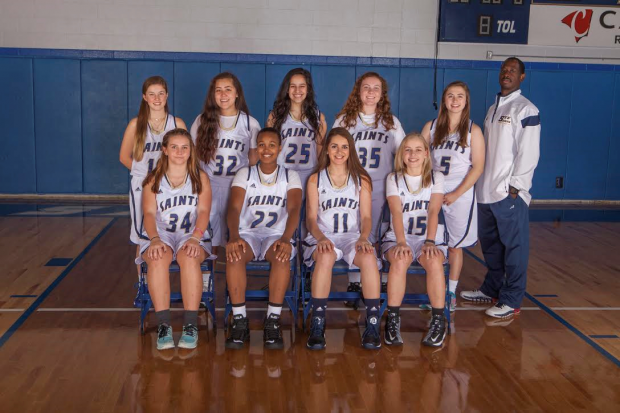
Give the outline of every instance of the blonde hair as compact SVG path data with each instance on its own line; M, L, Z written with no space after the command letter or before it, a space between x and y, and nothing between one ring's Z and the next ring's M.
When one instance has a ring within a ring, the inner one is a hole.
M422 187L426 188L430 186L432 182L432 169L429 145L421 134L417 133L411 133L406 135L399 147L396 153L394 161L394 169L396 175L404 175L407 169L404 160L404 152L405 144L410 141L416 139L422 142L424 148L427 154L422 167Z

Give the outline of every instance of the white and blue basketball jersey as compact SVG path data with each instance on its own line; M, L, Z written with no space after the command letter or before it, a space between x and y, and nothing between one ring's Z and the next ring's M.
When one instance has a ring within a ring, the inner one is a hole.
M212 185L223 187L229 187L237 171L241 168L249 165L249 151L251 147L252 133L251 123L258 125L258 121L239 110L237 118L230 130L218 129L217 147L214 158L207 163L200 161L200 168L207 173ZM197 130L200 123L200 114L192 125L191 132L195 144L197 137Z
M187 234L191 235L195 226L197 215L198 195L193 193L191 180L188 175L185 182L181 187L173 189L166 176L161 181L159 191L156 195L157 208L156 219L159 233L166 232L170 234L174 234L175 238Z
M317 152L316 133L307 121L296 120L289 114L282 125L280 130L282 142L281 152L278 156L278 164L295 171L311 171L317 163ZM318 116L320 120L320 112Z
M360 114L354 127L348 129L352 136L355 143L357 154L362 165L369 174L373 182L373 189L384 188L387 175L393 171L393 166L394 156L405 135L401 125L397 118L394 115L394 129L386 130L382 122L375 126L375 115L368 116ZM343 117L339 117L335 122L334 127L340 127Z
M154 134L149 124L148 125L145 138L145 142L143 156L140 161L132 160L131 176L134 177L144 178L155 166L161 155L163 137L168 131L176 128L176 121L174 116L168 113L163 133L158 135Z
M469 131L467 139L467 147L463 147L459 145L460 135L457 133L452 134L447 137L444 143L436 147L432 145L434 138L436 123L436 119L431 123L430 136L433 171L444 173L446 185L446 189L452 190L462 182L472 166L471 151L471 132L473 121L469 120Z
M404 175L394 173L387 179L395 179L399 194L402 206L403 221L405 236L409 242L419 240L423 241L427 238L428 210L432 193L434 182L426 188L411 188ZM437 245L446 244L446 239L445 228L440 221L438 226L435 240ZM383 237L384 242L396 240L393 222L393 215L390 218L390 228Z
M330 235L337 235L347 233L360 233L360 198L361 182L358 182L357 187L351 176L348 177L346 186L338 189L333 186L326 168L319 172L317 179L317 186L319 197L318 214L317 221L320 231L331 239Z
M283 234L286 228L286 223L288 218L287 201L288 169L279 165L274 182L270 184L263 182L258 164L248 169L248 178L244 203L240 216L239 231L257 231L266 236L276 233Z

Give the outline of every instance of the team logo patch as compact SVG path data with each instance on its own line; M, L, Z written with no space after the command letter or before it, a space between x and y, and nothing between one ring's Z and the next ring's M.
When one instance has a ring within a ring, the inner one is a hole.
M256 188L256 186L253 182L250 186L250 188Z
M561 22L565 24L573 30L575 37L576 44L583 38L588 36L590 28L593 11L592 9L586 9L584 10L574 11L562 19Z
M159 194L163 194L163 191L160 189L158 193Z
M405 196L405 195L404 191L401 191L400 196Z
M511 117L506 115L502 115L504 116L500 116L498 120L498 123L503 124L511 125Z
M326 194L326 190L324 189L322 189L321 192L321 194Z
M140 192L141 191L141 187L137 187L135 191L136 192Z

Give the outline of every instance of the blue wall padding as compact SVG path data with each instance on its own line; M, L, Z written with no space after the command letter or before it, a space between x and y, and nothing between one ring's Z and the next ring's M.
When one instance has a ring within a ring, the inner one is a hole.
M83 191L83 166L82 127L80 61L65 59L38 59L34 62L34 129L35 127L37 192L42 193L79 193Z
M196 117L200 114L204 105L205 98L211 79L220 72L220 63L188 62L176 62L174 68L174 84L175 88L174 105L175 109L174 114L184 120L189 130Z
M128 120L136 116L141 98L141 85L147 77L158 74L166 79L170 88L169 106L174 114L182 118L189 128L202 109L210 80L217 73L228 70L237 74L243 85L252 115L264 125L283 77L291 69L299 66L291 58L263 55L232 61L229 55L209 55L207 60L192 54L162 54L152 58L144 53L111 53L105 56L66 55L59 52L46 55L0 54L0 74L6 104L0 112L4 150L0 156L0 173L14 178L0 180L0 193L81 193L126 194L128 189L128 171L118 161L120 143ZM540 162L534 177L533 196L539 199L620 199L620 66L528 63L527 75L521 91L540 108L542 126ZM426 122L438 116L433 104L433 70L425 60L408 61L341 58L298 57L313 76L317 101L330 129L348 96L356 78L367 71L376 71L388 80L393 111L403 125L405 132L420 131ZM472 117L481 127L488 107L492 104L499 89L497 62L458 62L440 61L437 77L437 100L441 98L444 85L456 79L467 81L472 93ZM555 179L564 176L565 189L555 189Z
M2 151L0 151L0 193L37 193L36 184L35 148L32 59L4 58L0 61L0 87L3 92L3 108L0 113Z
M127 170L119 161L119 149L128 120L127 111L127 63L122 61L106 61L92 60L82 62L82 70L81 75L82 89L83 152L84 192L89 193L116 194L128 192Z
M572 105L570 113L564 120L571 123L568 139L568 151L566 177L566 187L565 198L570 199L605 199L611 131L614 83L614 74L609 72L596 73L578 72L573 75L572 90Z

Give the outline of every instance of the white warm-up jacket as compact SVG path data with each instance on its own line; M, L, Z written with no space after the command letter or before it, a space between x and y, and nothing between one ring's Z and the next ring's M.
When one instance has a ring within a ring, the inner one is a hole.
M540 134L541 128L538 108L521 94L521 90L517 90L506 96L497 95L495 103L488 110L484 124L484 134L486 146L486 154L484 171L476 184L476 190L477 202L485 204L495 203L507 198L509 191L509 186L513 186L520 191L519 196L529 205L531 198L530 190L535 169L538 163L540 151Z

